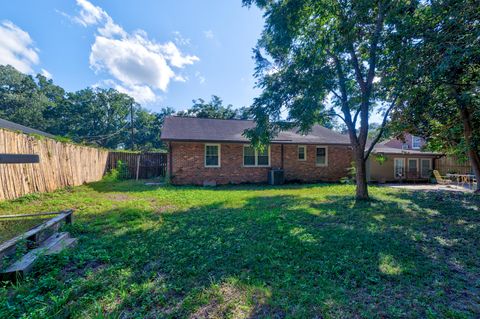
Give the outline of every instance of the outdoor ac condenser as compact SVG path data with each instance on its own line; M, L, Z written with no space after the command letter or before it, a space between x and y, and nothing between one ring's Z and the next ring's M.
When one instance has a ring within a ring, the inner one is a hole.
M280 185L284 183L284 171L280 169L273 169L269 171L268 180L269 184L272 185Z

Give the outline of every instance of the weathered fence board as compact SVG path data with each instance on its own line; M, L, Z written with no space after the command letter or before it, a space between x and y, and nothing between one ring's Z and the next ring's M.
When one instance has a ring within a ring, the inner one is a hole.
M451 156L446 156L435 160L435 168L439 171L441 175L446 175L447 173L468 174L472 174L472 168L469 161L465 162L460 161L456 158Z
M134 178L144 179L165 176L167 167L167 153L141 153L113 152L109 152L107 169L117 168L119 160L125 163L128 169L126 178L136 179Z
M59 142L49 138L42 139L24 134L0 129L0 154L37 154L40 159L39 163L13 164L0 164L0 200L13 199L30 193L43 192L49 192L64 187L81 185L85 183L101 180L105 172L108 155L108 151L100 149Z

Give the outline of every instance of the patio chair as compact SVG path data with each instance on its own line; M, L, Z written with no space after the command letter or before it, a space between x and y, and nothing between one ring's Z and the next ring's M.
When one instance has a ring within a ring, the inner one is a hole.
M436 180L438 184L444 185L448 185L452 183L452 181L447 179L443 178L438 171L439 170L433 170L433 173Z

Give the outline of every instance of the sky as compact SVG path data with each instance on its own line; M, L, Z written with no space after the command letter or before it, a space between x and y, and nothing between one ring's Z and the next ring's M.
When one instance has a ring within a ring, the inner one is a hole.
M0 64L11 64L22 72L31 74L42 73L67 90L74 91L89 87L112 87L133 97L146 108L155 111L168 106L178 110L184 110L191 106L193 99L201 98L209 100L212 94L220 96L226 104L231 104L235 107L249 106L259 91L254 88L252 49L255 45L263 26L262 14L258 9L242 7L241 0L124 0L120 1L92 0L16 0L3 2L0 14Z

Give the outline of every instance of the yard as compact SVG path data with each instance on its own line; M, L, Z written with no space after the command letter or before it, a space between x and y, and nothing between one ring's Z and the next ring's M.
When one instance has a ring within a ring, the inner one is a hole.
M32 318L55 317L90 318L108 317L119 318L347 318L364 317L479 318L480 311L480 200L471 194L413 193L391 188L371 187L373 201L356 204L353 198L354 187L347 185L291 185L279 187L255 186L229 186L214 188L147 186L140 182L101 182L49 194L33 195L0 204L0 214L25 213L76 208L75 223L69 230L80 239L78 247L56 256L44 257L27 280L15 286L0 286L0 318ZM28 228L34 220L17 226ZM2 230L3 239L13 233Z

